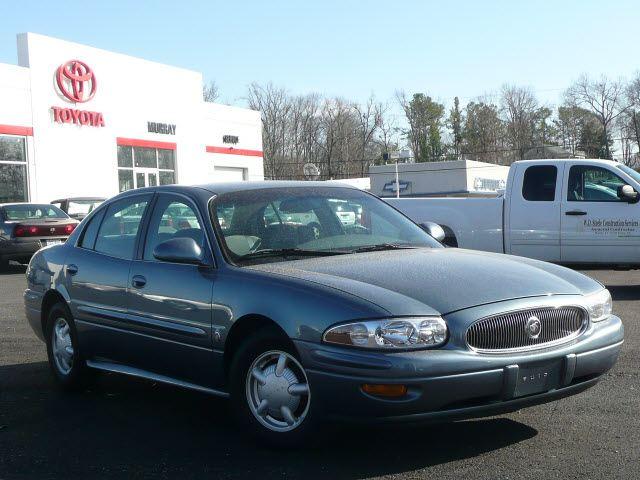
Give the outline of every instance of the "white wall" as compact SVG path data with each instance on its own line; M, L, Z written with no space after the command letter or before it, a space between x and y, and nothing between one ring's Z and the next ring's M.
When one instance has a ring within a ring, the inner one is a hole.
M260 112L247 109L217 104L205 103L203 107L203 131L202 136L208 141L207 146L224 147L232 147L236 150L262 151L262 134ZM215 174L215 167L247 168L247 180L264 180L263 156L253 156L213 153L207 153L206 161L207 169L207 182L225 181L226 177ZM234 135L238 137L238 143L232 145L223 143L223 135Z
M183 184L215 182L214 165L247 168L249 179L263 179L262 157L207 153L206 146L223 147L222 135L237 135L240 141L234 148L262 152L260 113L245 109L204 103L202 99L202 74L195 72L31 33L18 35L18 66L0 65L0 124L34 127L34 136L29 141L30 200L47 202L55 198L69 196L111 196L118 193L116 137L176 143L176 180ZM91 67L96 77L97 87L95 97L88 102L75 104L61 95L55 84L55 73L59 66L72 59L81 60ZM104 115L105 127L95 127L53 122L52 106L100 112ZM175 136L152 133L147 131L147 121L176 124Z

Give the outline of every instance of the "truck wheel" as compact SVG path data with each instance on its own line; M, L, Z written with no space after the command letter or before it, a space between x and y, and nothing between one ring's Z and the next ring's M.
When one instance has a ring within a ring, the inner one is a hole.
M312 392L306 373L290 343L278 332L268 327L258 332L240 346L233 359L230 371L230 385L232 405L240 421L260 440L271 445L284 447L299 446L315 429L318 412L312 401Z
M85 386L89 370L80 351L75 324L66 305L62 303L57 303L50 309L46 326L46 342L49 365L57 384L65 390L78 390Z

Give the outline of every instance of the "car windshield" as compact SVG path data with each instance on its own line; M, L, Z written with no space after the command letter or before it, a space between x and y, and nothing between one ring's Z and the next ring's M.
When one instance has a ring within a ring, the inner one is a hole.
M638 183L640 184L640 173L626 165L620 164L621 165L617 165L617 167L628 175L634 180Z
M63 219L68 217L62 210L52 205L45 204L41 205L35 204L21 204L17 205L6 205L3 207L5 218L8 220L19 220L42 219Z
M92 211L104 201L101 200L69 200L67 210L69 215L86 215Z
M240 264L259 261L290 260L306 257L345 254L376 250L425 247L441 248L440 244L413 222L380 199L356 189L329 187L290 187L240 191L220 195L212 204L212 216L214 225L220 235L224 249L231 261Z

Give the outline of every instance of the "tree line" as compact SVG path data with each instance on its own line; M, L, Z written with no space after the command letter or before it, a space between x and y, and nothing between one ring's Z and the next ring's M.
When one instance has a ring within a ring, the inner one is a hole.
M531 88L505 84L497 94L477 98L463 105L456 96L449 107L427 94L398 91L392 101L380 102L372 95L364 104L337 97L326 97L313 93L301 95L292 94L285 88L267 84L252 83L248 88L246 101L249 107L262 113L265 179L304 179L304 165L310 163L318 167L321 180L368 176L369 166L393 161L402 150L409 150L409 155L401 155L403 161L425 162L462 159L475 160L504 165L526 158L551 158L560 155L615 159L633 167L640 167L640 71L631 81L613 80L606 77L593 78L583 74L564 91L561 104L555 107L542 104ZM205 96L211 101L218 97L218 88L212 83L205 87ZM394 112L395 105L402 112L400 116Z

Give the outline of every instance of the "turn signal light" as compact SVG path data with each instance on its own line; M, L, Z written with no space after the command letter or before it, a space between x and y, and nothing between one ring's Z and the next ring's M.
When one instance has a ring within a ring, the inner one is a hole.
M362 384L362 390L366 393L372 395L384 397L401 397L407 394L408 389L406 385L394 384Z

